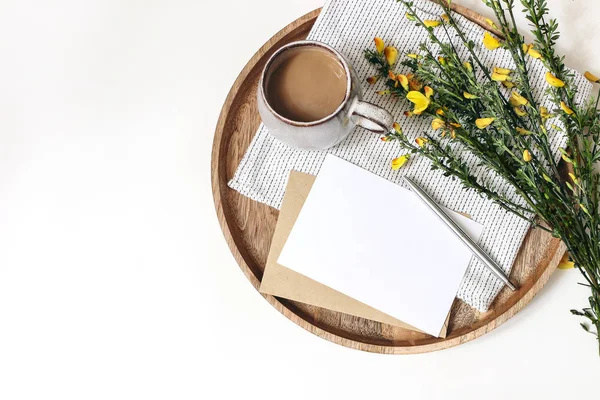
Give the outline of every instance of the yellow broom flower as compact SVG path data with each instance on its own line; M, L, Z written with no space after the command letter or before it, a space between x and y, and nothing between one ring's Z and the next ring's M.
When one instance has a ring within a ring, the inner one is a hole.
M408 92L406 98L415 105L413 112L415 114L419 114L426 110L430 103L429 98L422 93L418 91L412 91Z
M379 37L375 37L374 40L376 48L378 53L383 53L385 45L383 40Z
M400 168L409 160L410 156L407 154L402 156L401 156L392 160L391 163L391 167L393 170L397 170Z
M517 127L516 130L519 134L524 135L528 135L532 133L532 132L520 127Z
M449 16L448 15L444 13L444 14L441 15L442 20L446 22L450 21L449 20Z
M523 155L523 160L526 162L530 162L532 159L531 153L527 150L524 150Z
M527 52L527 54L533 58L537 59L541 59L542 57L541 53L533 48L533 46L530 46Z
M491 76L491 79L498 82L510 81L511 79L510 75L498 73L497 72L493 72Z
M526 116L527 114L527 112L521 107L514 107L514 110L517 115L521 117Z
M441 23L440 21L436 20L424 20L423 23L426 27L429 27L434 28L440 25Z
M393 129L397 132L395 133L402 134L402 130L400 126L397 122L394 122L393 125Z
M372 76L368 78L367 77L367 82L372 85L372 84L376 83L379 78L378 76Z
M418 54L412 53L408 53L406 56L410 58L416 59L420 58Z
M424 137L417 137L415 140L415 141L420 147L424 147L429 141L429 139Z
M463 92L463 96L467 99L476 99L479 98L475 95L471 94L467 92Z
M484 46L489 50L494 50L500 47L500 43L498 39L494 38L489 32L485 32L484 34L483 41Z
M438 56L438 60L441 65L444 66L446 65L446 59L444 57Z
M430 98L434 93L433 89L431 87L427 86L424 87L425 96L428 98Z
M573 269L575 265L574 266L574 262L570 260L568 251L567 253L566 251L560 262L559 263L557 268L562 270Z
M600 78L597 77L588 71L587 70L584 74L585 78L589 80L591 82L596 83L600 82Z
M405 91L409 91L409 87L408 80L407 76L406 76L402 74L397 74L396 77L397 81L400 82L401 85Z
M432 119L431 126L434 131L445 127L445 121L439 118Z
M414 113L410 111L404 111L404 113L403 113L406 117L410 117L414 115Z
M444 112L442 108L438 108L440 109L436 110L436 114L442 116L444 116Z
M553 115L549 113L548 109L546 107L542 106L540 108L540 115L543 120L545 120L551 118Z
M483 129L490 125L495 119L496 118L478 118L480 119L476 119L475 123L476 125L479 129Z
M549 71L545 73L545 78L548 84L552 85L551 86L559 88L564 86L565 84L564 82L556 77Z
M575 112L574 111L566 105L567 104L563 102L565 101L561 101L560 106L561 108L566 114L571 115Z
M396 76L393 71L389 70L388 72L388 76L390 79L395 81L396 80Z
M509 100L510 104L514 106L523 106L528 104L528 100L517 92L513 91Z
M507 75L513 72L512 70L504 68L494 67L493 70L493 72L500 74Z
M504 81L502 82L501 82L503 86L509 89L516 87L514 86L516 85L512 82L508 81Z
M491 27L495 29L497 29L498 28L494 22L490 19L488 18L486 18L484 19L487 24Z
M391 46L387 46L384 50L384 54L387 61L390 66L394 64L396 63L398 52L396 48Z
M463 61L463 66L468 70L466 71L472 72L473 69L471 63L466 61L464 63Z

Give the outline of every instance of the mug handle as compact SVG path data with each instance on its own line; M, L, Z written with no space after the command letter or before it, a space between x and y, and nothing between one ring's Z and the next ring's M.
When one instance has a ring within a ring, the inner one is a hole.
M359 126L378 134L386 134L393 129L394 118L388 111L378 106L368 102L363 101L359 101L352 113L353 116L359 117L357 123Z

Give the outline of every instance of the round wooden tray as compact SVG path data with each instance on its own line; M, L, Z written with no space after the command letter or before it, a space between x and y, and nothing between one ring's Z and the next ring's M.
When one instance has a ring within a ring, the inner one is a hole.
M547 282L565 251L564 244L539 229L528 232L512 269L511 280L521 288L514 293L506 288L501 291L488 312L482 314L456 298L451 311L447 338L442 339L369 320L263 294L267 301L288 318L313 334L344 346L371 352L397 354L420 353L448 348L474 339L490 331L504 322L524 307ZM259 288L278 215L278 211L241 195L227 186L255 133L260 122L255 99L259 75L269 56L279 47L289 42L304 39L313 25L321 10L317 9L292 22L269 40L251 59L240 74L231 89L220 114L214 138L212 157L212 186L216 210L225 238L240 267L255 288ZM455 5L454 9L485 28L483 17L467 9Z

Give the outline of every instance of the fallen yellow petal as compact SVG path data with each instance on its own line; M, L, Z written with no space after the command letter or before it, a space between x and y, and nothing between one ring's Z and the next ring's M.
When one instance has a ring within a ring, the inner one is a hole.
M430 27L433 28L438 26L442 23L440 21L436 20L424 20L423 22L426 27Z
M531 153L527 150L524 150L523 155L523 160L526 162L530 162L532 159Z
M419 55L418 55L414 53L409 53L408 52L407 57L415 59L419 58Z
M394 64L396 63L398 52L396 48L391 46L387 46L384 50L384 54L387 61L390 66Z
M479 129L483 129L490 125L494 120L496 118L490 118L492 117L488 118L482 118L476 119L475 123L476 125Z
M384 50L385 45L383 40L379 37L375 37L374 40L377 51L377 52L381 54Z
M379 78L378 76L372 76L368 78L367 77L367 81L369 84L373 84L376 83Z
M564 255L559 263L557 268L563 270L573 269L574 267L574 262L570 260L568 252L567 253L566 251Z
M451 121L450 125L457 128L460 128L462 125L458 123L452 122Z
M556 77L549 71L545 73L545 78L548 83L549 84L554 87L558 87L559 88L564 86L565 84L564 82Z
M434 131L439 129L445 127L445 121L439 118L432 119L431 126Z
M444 116L444 112L442 108L438 108L440 109L436 110L436 114L442 116Z
M463 92L463 96L467 99L474 99L479 98L475 95L471 94L467 92Z
M410 102L414 103L415 107L414 108L413 113L418 114L426 110L430 103L429 98L422 93L418 91L409 91L406 97Z
M515 87L515 84L512 82L508 81L505 81L501 82L503 86L510 89Z
M561 108L566 114L571 115L575 112L574 111L566 105L567 104L563 102L565 101L561 101L560 106Z
M415 141L420 147L424 147L429 141L429 139L424 137L417 137L415 140Z
M587 70L584 74L585 78L592 82L596 83L600 82L600 78L597 77L588 71Z
M527 112L521 107L514 107L514 110L517 115L521 117L526 116L527 114Z
M488 18L484 18L485 21L490 27L495 28L496 28L496 26L494 22L490 19Z
M484 32L483 42L484 46L489 50L494 50L500 47L500 42L495 38L488 32Z
M396 76L393 71L389 70L388 73L388 77L393 80L396 80Z
M397 74L396 77L397 81L400 82L401 85L405 91L409 91L408 79L405 75L401 74Z
M410 111L404 111L404 113L403 113L406 117L410 117L414 115L414 113Z
M400 126L397 122L394 122L393 124L393 128L398 134L402 134L402 130Z
M446 22L450 21L449 20L449 16L448 15L444 13L444 14L441 15L442 20Z
M392 160L391 163L391 167L393 170L397 170L400 168L409 160L410 156L408 155L404 155L402 156L401 156Z
M427 86L424 87L425 96L428 98L430 98L434 93L433 89L431 87Z

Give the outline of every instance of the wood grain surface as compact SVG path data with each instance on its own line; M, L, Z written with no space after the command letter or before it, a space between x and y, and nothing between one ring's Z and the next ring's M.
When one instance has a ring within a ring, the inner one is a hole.
M315 335L344 346L370 352L393 354L420 353L439 350L458 345L476 338L494 329L521 310L541 289L554 271L566 249L559 240L540 230L530 230L526 237L513 266L510 278L521 288L514 293L506 288L501 291L488 312L481 313L456 298L451 312L448 336L442 339L369 320L267 295L262 296L280 312L292 321ZM241 72L230 91L221 111L214 137L211 168L213 192L216 212L226 240L242 271L258 291L278 214L277 210L244 197L227 186L252 139L260 123L255 97L260 73L270 55L279 47L289 42L304 39L318 16L320 8L294 21L279 32L260 48ZM455 10L485 28L489 28L480 15L459 5L452 5Z

